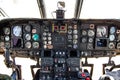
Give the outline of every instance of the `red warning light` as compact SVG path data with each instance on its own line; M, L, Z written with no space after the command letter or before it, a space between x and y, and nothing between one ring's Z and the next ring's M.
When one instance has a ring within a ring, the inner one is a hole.
M90 80L90 78L88 77L84 80Z
M82 77L86 77L86 74L84 73L81 74Z
M54 29L57 30L58 30L58 26L54 26Z
M61 26L60 28L61 30L65 30L65 26Z

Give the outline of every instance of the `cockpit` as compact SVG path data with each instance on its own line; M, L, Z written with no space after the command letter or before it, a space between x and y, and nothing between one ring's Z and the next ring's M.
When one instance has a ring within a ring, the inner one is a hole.
M0 51L2 62L4 67L11 69L11 73L7 74L3 69L4 75L0 70L1 75L0 76L0 80L99 80L119 80L120 78L119 68L120 68L119 62L120 48L120 20L118 16L119 11L115 9L119 6L118 1L114 2L113 0L110 1L106 0L103 4L103 1L98 1L94 0L90 1L84 0L77 0L71 1L67 0L61 1L55 0L49 1L51 0L16 0L10 1L4 0L0 0L0 39ZM112 6L113 2L117 5ZM98 76L99 71L102 73ZM112 11L111 10L112 8L116 8ZM114 71L117 67L118 70ZM23 71L23 67L25 68ZM29 67L29 74L28 72Z

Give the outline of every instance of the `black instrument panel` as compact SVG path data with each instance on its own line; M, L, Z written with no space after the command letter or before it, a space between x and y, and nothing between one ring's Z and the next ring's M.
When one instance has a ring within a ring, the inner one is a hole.
M38 53L39 51L46 50L69 50L67 51L74 50L78 50L82 56L94 57L95 55L98 56L105 56L109 53L113 54L115 51L120 49L120 24L119 20L92 20L72 19L60 19L62 20L54 19L6 19L0 21L0 28L1 26L0 33L0 48L5 47L11 50L11 51L15 51L18 52L18 56L20 52L21 53L24 55L26 53L31 54L31 52L34 53Z

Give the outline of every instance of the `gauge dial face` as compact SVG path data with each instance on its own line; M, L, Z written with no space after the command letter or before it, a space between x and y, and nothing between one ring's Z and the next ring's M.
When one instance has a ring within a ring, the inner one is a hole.
M95 32L93 30L89 30L88 32L88 36L90 36L90 37L94 36Z
M4 34L9 35L10 33L10 28L5 28L4 30Z
M115 35L110 35L109 38L110 42L111 41L115 40Z
M14 26L13 30L13 34L17 37L21 37L22 31L22 27L20 26Z
M31 26L30 25L26 25L25 28L26 31L29 32L31 31Z
M34 47L32 48L39 48L39 43L37 42L33 42L32 46Z
M33 34L32 38L33 38L34 41L38 41L39 39L39 35L37 34Z
M110 30L110 34L114 34L116 30L116 28L115 27L111 27Z
M97 35L95 36L100 37L107 37L107 26L98 26L97 29Z
M87 31L86 30L82 30L82 35L85 36L87 35Z
M9 41L10 39L10 37L9 36L5 36L5 41Z
M30 34L26 34L25 37L26 40L31 40L31 35Z
M31 42L26 42L25 45L26 48L31 48Z

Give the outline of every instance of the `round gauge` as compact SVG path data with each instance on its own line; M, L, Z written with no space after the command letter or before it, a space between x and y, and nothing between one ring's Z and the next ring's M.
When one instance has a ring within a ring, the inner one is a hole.
M38 31L36 29L32 29L32 33L36 33Z
M69 29L73 28L71 27L73 26L68 26Z
M97 27L97 37L106 37L107 35L107 29L106 28L108 27L104 26L99 26L101 27Z
M73 28L76 29L77 29L77 25L74 25Z
M13 30L13 34L17 37L21 36L22 32L22 30L21 26L14 26Z
M31 40L31 35L30 34L26 34L25 37L26 40Z
M29 32L31 31L31 26L30 25L26 25L25 28L26 31Z
M5 36L5 41L9 41L10 39L10 37L9 36Z
M51 40L53 38L49 37L48 36L48 40Z
M78 48L78 46L79 45L75 44L73 46L74 49Z
M33 42L32 46L34 47L32 48L39 48L39 42Z
M26 48L31 48L31 42L26 42L25 45Z
M94 37L95 32L92 30L88 30L88 36L92 37L93 35Z
M39 39L39 35L37 34L33 34L32 38L33 38L34 41L38 41Z
M48 34L45 32L44 31L43 36L46 36Z
M114 49L115 48L115 44L113 43L109 43L108 47L111 49Z
M73 39L78 39L78 35L73 35Z
M5 28L4 30L4 34L9 35L10 33L10 28Z
M115 27L111 27L110 30L110 34L111 34L115 33L116 29Z
M115 35L110 35L109 38L110 42L111 41L115 40Z
M87 35L87 31L83 30L82 31L82 35L85 36Z
M73 40L73 44L77 44L79 42L77 40Z
M51 35L51 33L48 33L49 38Z
M72 34L72 30L68 30L68 34Z
M88 42L89 41L91 44L93 42L93 38L89 38Z
M10 43L8 42L6 42L5 45L6 48L10 48Z
M117 43L117 49L120 49L120 43Z
M71 40L72 39L72 35L68 35L68 39Z
M50 41L48 41L48 44L52 44L52 42Z
M82 38L82 43L83 43L87 42L87 38Z
M42 42L46 45L47 43L47 41Z
M89 43L87 46L88 49L93 49L93 44Z
M43 40L47 40L47 37L43 37Z
M77 30L73 30L73 34L77 34L79 32Z
M47 45L44 45L44 49L48 48L47 47Z

